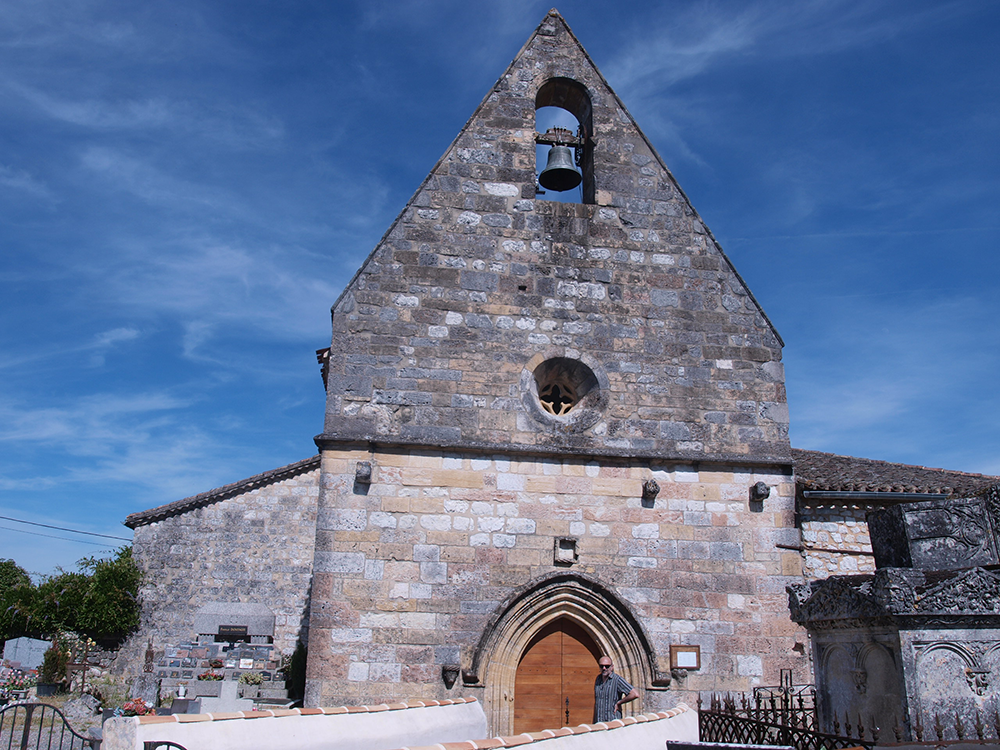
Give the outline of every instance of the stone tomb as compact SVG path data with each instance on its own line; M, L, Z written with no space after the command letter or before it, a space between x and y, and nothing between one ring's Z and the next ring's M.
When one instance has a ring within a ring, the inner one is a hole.
M281 666L282 654L271 642L274 630L274 617L265 606L253 604L209 603L195 614L196 640L165 646L163 654L155 665L155 676L161 680L161 695L176 695L180 686L186 686L188 700L201 700L201 711L227 711L250 710L257 704L284 705L289 701ZM260 685L239 685L240 676L249 672L260 674L262 681ZM199 679L208 675L215 675L222 678Z
M874 575L840 576L789 587L791 618L810 630L817 684L821 730L833 733L836 721L879 727L882 742L893 742L895 728L905 740L934 736L932 728L939 722L945 726L945 739L957 738L956 721L960 721L969 737L978 720L991 727L1000 696L1000 568L996 566L998 485L979 496L944 502L937 500L903 504L869 513L873 547L879 566Z

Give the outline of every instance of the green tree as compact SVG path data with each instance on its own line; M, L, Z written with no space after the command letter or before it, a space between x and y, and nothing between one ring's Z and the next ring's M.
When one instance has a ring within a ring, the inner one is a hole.
M0 560L0 648L2 648L6 640L24 634L18 631L24 629L13 626L18 619L19 606L22 601L33 599L34 591L30 578L25 570L19 566L11 559Z
M103 641L120 641L139 625L138 591L141 580L141 573L133 560L130 547L123 547L110 559L87 558L78 562L78 572L59 571L36 586L21 584L0 594L0 638L11 638L25 635L45 638L64 631L76 632Z
M0 561L0 598L8 591L22 585L31 585L31 581L27 572L22 568L12 559L4 559Z
M142 575L133 558L131 547L121 547L112 559L80 561L81 569L91 570L83 607L78 618L76 631L97 639L122 639L139 627L140 611L138 593Z

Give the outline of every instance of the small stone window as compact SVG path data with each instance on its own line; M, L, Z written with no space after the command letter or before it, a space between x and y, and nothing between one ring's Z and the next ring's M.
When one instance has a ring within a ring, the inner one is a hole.
M606 406L607 396L606 376L596 374L593 368L579 358L549 355L546 359L537 354L522 373L521 388L523 402L529 414L539 423L563 432L577 432L593 426L600 418Z

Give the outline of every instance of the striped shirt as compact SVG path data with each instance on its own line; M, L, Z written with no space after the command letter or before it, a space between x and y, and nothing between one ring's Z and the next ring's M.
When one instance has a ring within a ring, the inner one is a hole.
M621 710L616 710L616 704L619 699L628 694L635 688L615 672L605 680L601 674L595 680L595 701L594 722L605 722L622 718Z

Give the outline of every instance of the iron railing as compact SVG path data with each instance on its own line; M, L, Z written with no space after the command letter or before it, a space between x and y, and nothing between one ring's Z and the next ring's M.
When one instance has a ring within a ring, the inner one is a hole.
M877 729L846 725L846 735L829 734L816 731L815 711L796 712L787 710L783 713L772 713L769 706L758 712L753 701L742 695L739 705L735 697L714 695L708 708L703 707L700 698L698 702L700 741L734 744L791 746L799 750L838 750L842 748L862 747L872 750L878 741ZM785 723L769 720L776 717L787 719Z
M72 729L62 712L56 707L41 703L20 703L7 706L0 711L0 750L99 750L101 743L100 739L84 736Z

